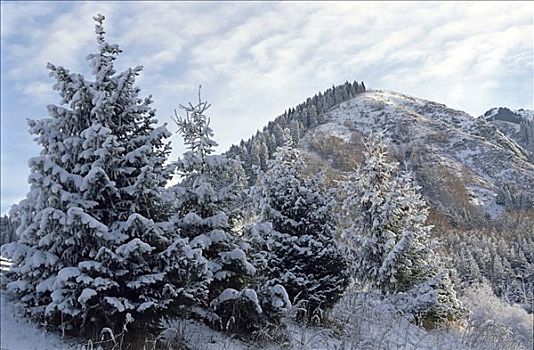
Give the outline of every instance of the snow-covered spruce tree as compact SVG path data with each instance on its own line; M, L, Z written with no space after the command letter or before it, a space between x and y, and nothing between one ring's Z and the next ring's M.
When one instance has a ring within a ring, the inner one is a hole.
M414 184L412 176L408 171L397 173L393 183L390 203L394 206L394 217L393 222L396 227L391 227L394 235L385 244L384 249L388 252L383 261L379 271L379 280L384 291L405 291L418 282L426 279L435 274L437 267L430 237L431 226L425 224L428 213L428 208L418 191L419 187Z
M114 62L121 51L117 45L108 43L104 37L103 16L99 15L95 17L99 52L87 56L95 80L89 80L66 69L49 64L50 74L56 81L54 87L61 97L61 105L48 105L49 118L30 121L30 130L42 150L40 156L31 159L30 192L18 207L19 241L2 247L2 254L14 260L9 287L31 316L45 319L50 325L87 336L97 336L104 326L120 333L124 324L130 321L128 334L133 337L144 335L158 324L160 318L182 306L192 304L205 288L203 276L206 270L206 261L182 239L162 229L160 192L170 178L170 172L165 165L170 145L164 140L171 135L164 126L155 128L155 120L150 98L142 98L134 82L142 67L131 68L121 73L115 73Z
M385 252L382 246L377 242L387 242L391 237L387 226L393 217L393 209L390 203L394 176L397 166L386 158L387 154L384 145L374 138L369 138L364 164L356 171L348 174L347 178L342 184L342 215L341 220L343 229L342 236L347 243L354 248L349 250L353 265L352 272L359 282L369 283L375 287L379 280L379 270L382 264Z
M428 326L456 318L461 310L447 273L439 265L430 240L430 232L432 227L425 224L428 212L428 208L417 188L409 172L397 172L398 164L387 158L387 150L379 137L367 139L367 149L364 163L343 185L346 198L343 204L345 215L353 219L352 224L345 231L345 236L352 244L354 260L354 275L360 281L386 294L393 294L401 300L399 307L404 311L412 314L418 321Z
M257 256L265 263L258 263L263 286L275 300L270 304L274 311L286 305L281 288L285 287L290 301L305 308L306 312L297 315L302 320L310 319L322 310L329 309L339 299L349 283L349 274L347 262L336 244L334 237L335 220L332 213L332 203L326 194L320 175L309 179L304 174L305 163L299 150L291 147L282 147L277 153L275 159L269 161L269 170L261 175L254 192L259 205L259 222L251 231L258 250Z
M210 105L201 100L199 89L198 103L180 107L185 111L185 116L180 116L176 113L175 121L188 149L175 164L177 172L181 179L179 184L170 189L176 201L172 204L175 212L171 220L176 230L189 239L192 247L200 249L204 257L208 260L209 280L209 294L204 305L205 311L211 306L219 316L213 315L207 319L213 324L226 327L229 318L227 305L236 299L247 299L253 304L258 304L255 290L245 288L257 270L249 261L246 252L249 246L241 240L242 204L246 179L240 163L223 155L213 155L217 143L212 139L213 132L209 125L210 120L205 114ZM262 309L253 305L249 310L256 311ZM234 330L239 330L240 326L236 325ZM234 317L236 322L241 321Z

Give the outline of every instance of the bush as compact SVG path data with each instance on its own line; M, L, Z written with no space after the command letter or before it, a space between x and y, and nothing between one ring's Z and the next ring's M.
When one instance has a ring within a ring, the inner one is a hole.
M213 300L211 304L219 318L218 323L218 328L233 334L241 335L250 334L259 329L261 325L265 323L265 318L256 293L253 289L246 288L240 291L229 288L223 291L220 296Z
M465 293L461 299L465 306L471 311L467 321L468 325L466 331L465 343L471 346L479 348L483 346L492 346L487 349L530 349L534 342L533 333L533 323L532 316L520 307L515 305L510 305L502 301L497 297L493 293L490 286L486 284L477 284L466 289Z
M279 284L272 286L266 286L260 289L260 301L262 308L269 319L269 322L274 323L279 323L281 316L285 314L289 309L291 307L291 303L287 292L285 288Z
M446 272L442 272L434 277L415 286L405 293L399 293L390 297L402 315L409 316L419 325L427 329L433 329L443 325L451 324L461 319L466 310L462 308Z

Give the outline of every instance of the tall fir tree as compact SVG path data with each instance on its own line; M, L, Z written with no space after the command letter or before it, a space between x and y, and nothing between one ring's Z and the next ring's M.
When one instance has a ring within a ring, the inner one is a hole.
M391 203L391 194L396 165L387 159L387 153L384 145L374 138L370 138L365 155L365 163L355 172L350 173L346 181L342 183L343 196L342 207L344 222L343 238L354 248L349 250L354 264L353 269L354 276L361 282L367 282L376 287L381 283L380 270L384 258L387 253L383 244L391 240L394 235L390 228L394 213L394 209Z
M163 229L160 193L172 174L164 164L170 150L165 139L171 135L164 126L155 127L156 120L150 97L143 98L134 83L142 67L131 68L117 74L113 63L121 52L119 45L107 43L103 26L104 16L98 15L95 19L99 52L87 56L95 80L89 80L64 68L48 64L50 74L56 81L55 87L61 98L61 105L48 105L49 118L30 121L30 130L42 150L40 156L30 159L30 191L18 208L20 240L2 247L2 253L14 261L8 289L18 298L30 315L46 319L48 323L66 330L96 337L104 326L120 333L124 324L131 321L129 334L134 337L158 327L160 319L183 306L193 304L205 288L206 261L181 238Z
M292 303L297 304L304 302L308 312L298 316L310 318L317 311L331 308L340 297L350 282L346 260L337 246L334 237L335 218L332 213L332 203L326 194L320 177L307 178L303 172L305 165L299 150L289 147L283 147L269 163L269 170L261 176L254 192L260 207L259 222L252 230L259 256L264 263L259 263L265 287L284 286ZM286 139L290 140L289 129Z
M396 227L392 228L394 236L386 243L385 248L388 252L379 270L379 279L384 289L388 291L406 291L415 284L428 278L436 273L437 266L430 236L432 226L426 225L426 221L428 213L428 207L418 191L420 187L416 186L410 173L405 171L398 174L393 183L391 199L395 208L395 215L397 220Z
M458 317L461 312L461 308L447 273L438 263L430 237L431 226L425 224L429 210L418 191L409 172L398 172L398 166L395 161L388 159L386 149L380 137L372 137L367 140L367 149L364 162L358 170L350 176L343 186L346 198L343 205L346 216L353 219L345 232L345 236L352 245L354 260L354 274L357 279L385 294L396 294L401 298L404 311L412 313L419 322L431 325Z
M247 252L248 246L240 238L241 233L244 189L246 185L246 179L240 162L222 155L214 155L217 144L214 140L209 118L205 114L210 105L201 100L199 89L198 103L180 107L185 111L185 116L180 116L176 113L175 121L188 149L175 165L181 181L170 190L175 194L174 213L171 221L178 232L189 239L192 247L201 250L204 257L208 260L209 281L209 294L204 302L205 311L210 304L217 304L219 296L227 289L238 291L245 288L256 271L255 267L248 261ZM227 291L225 295L233 294Z

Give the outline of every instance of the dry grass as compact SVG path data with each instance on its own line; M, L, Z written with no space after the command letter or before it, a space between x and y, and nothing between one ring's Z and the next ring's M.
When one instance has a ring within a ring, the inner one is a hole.
M342 139L338 137L320 132L317 132L314 138L310 139L309 144L311 150L317 153L320 157L328 162L335 169L343 171L351 171L363 162L363 145L356 143L347 143Z

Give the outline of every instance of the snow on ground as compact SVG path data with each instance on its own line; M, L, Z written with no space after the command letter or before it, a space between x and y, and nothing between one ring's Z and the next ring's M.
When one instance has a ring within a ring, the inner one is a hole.
M1 316L0 321L0 348L3 350L70 350L74 348L69 346L57 335L48 333L20 316L14 305L3 292L0 292L0 312Z
M349 142L350 139L353 133L346 125L330 122L317 126L314 131L315 133L320 132L337 137L341 139L345 142Z
M181 348L177 345L186 345L188 349L197 350L218 350L222 349L235 350L243 350L250 349L250 346L221 332L217 332L211 329L207 326L191 320L184 320L176 319L168 322L163 325L167 328L163 333L163 338L169 347Z
M219 350L223 349L232 350L276 350L282 347L287 349L298 350L319 350L350 349L350 347L342 347L347 345L341 337L335 335L333 329L322 327L303 326L292 321L285 320L284 325L280 329L280 334L284 334L283 339L279 339L268 342L264 341L250 342L241 341L231 336L226 335L222 332L218 332L211 329L207 326L191 320L174 320L166 324L167 329L164 332L164 337L168 344L175 346L179 344L184 345L193 350ZM265 335L265 338L272 338L272 335Z
M19 312L13 303L4 292L0 288L0 350L71 350L75 348L70 346L57 335L49 333L33 324L28 320L21 316ZM0 256L0 278L3 279L3 273L7 272L12 263L4 257Z
M420 350L471 349L460 342L456 334L447 330L439 330L427 331L412 323L408 319L397 314L393 305L382 299L377 295L349 291L334 308L332 315L343 327L342 345L351 345L353 349L389 349Z
M484 288L478 287L464 296L463 301L471 312L465 328L427 331L411 323L405 318L396 314L393 305L373 294L361 293L349 290L330 313L331 327L316 327L300 325L288 319L284 320L283 340L251 342L244 342L223 333L212 330L207 326L191 320L175 320L164 324L165 330L161 338L167 340L169 348L179 348L184 345L193 350L241 350L250 349L273 350L282 347L295 350L384 349L426 349L473 349L510 350L527 349L532 342L532 317L519 307L510 306L496 298L488 287ZM58 335L47 332L21 316L13 303L4 292L0 291L0 350L69 350L84 349L84 341L70 342L63 339ZM9 261L1 259L3 273L9 268Z
M366 133L372 130L378 126L387 127L391 121L401 119L407 120L411 119L415 122L412 126L414 131L418 130L417 134L424 132L426 127L425 123L431 123L435 126L440 125L447 128L452 128L461 134L476 122L475 118L463 112L450 109L444 105L391 91L381 90L371 90L358 95L352 99L342 103L337 107L326 114L335 122L342 125L346 122L352 122L356 126L358 130Z
M220 332L214 331L207 326L191 320L177 320L167 323L163 336L170 348L180 348L185 345L193 350L243 350L247 349L260 350L273 350L283 348L297 350L399 349L428 350L446 349L507 350L527 349L532 340L532 323L525 311L517 307L508 306L492 295L490 291L476 289L464 302L472 311L467 328L427 331L411 323L404 317L396 315L391 305L377 297L348 292L332 311L330 317L333 327L321 327L303 326L288 320L284 321L286 338L281 341L244 342ZM81 341L72 346L62 340L60 336L48 333L19 316L16 309L6 295L0 292L1 304L1 350L68 350L83 349Z
M493 191L484 187L475 185L471 185L466 187L474 196L472 203L477 206L483 207L486 213L492 218L498 218L504 211L504 207L496 203L496 198L497 194Z
M525 119L530 120L534 120L534 110L532 110L526 109L528 110L522 109L518 109L520 110L515 110L514 112L520 115Z

